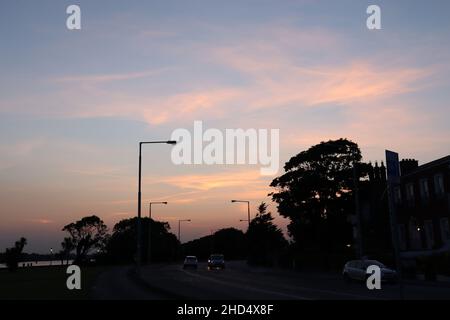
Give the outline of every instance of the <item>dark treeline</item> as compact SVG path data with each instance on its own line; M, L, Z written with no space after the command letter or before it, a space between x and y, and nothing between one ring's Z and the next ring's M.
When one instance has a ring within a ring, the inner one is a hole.
M136 256L137 230L137 218L130 218L118 222L114 227L112 235L106 245L102 259L107 262L112 263L127 263L135 261ZM178 240L174 234L170 232L170 223L151 220L151 258L152 262L168 262L177 260L180 253L180 248ZM149 232L150 218L142 218L142 235L144 240L142 244L143 261L148 261Z
M391 251L386 197L382 197L385 189L382 180L380 185L374 178L373 165L361 162L361 152L357 144L345 139L323 142L293 156L284 166L284 173L274 179L270 185L274 191L268 195L277 206L278 213L289 220L288 229L289 243L274 223L272 213L267 212L267 206L264 202L257 206L257 215L251 220L249 228L245 233L233 228L227 228L181 245L170 229L168 222L159 222L146 218L142 218L142 252L144 261L148 260L149 227L151 226L151 256L153 262L170 262L181 258L185 255L195 255L200 259L205 259L212 253L223 253L227 260L236 259L247 259L249 263L261 265L280 265L298 268L340 269L346 261L355 257L356 249L351 218L356 215L355 204L355 185L359 184L360 196L371 199L374 220L363 225L365 253L374 258L384 255L389 258ZM61 258L74 257L75 263L81 264L86 263L93 257L98 261L106 263L132 263L136 261L136 250L137 218L125 219L116 224L110 234L100 217L93 215L67 225L63 229L67 234L58 253ZM23 248L19 242L8 251L8 257L13 260L18 256Z
M241 231L234 228L225 228L217 231L211 235L205 236L188 242L182 245L183 251L186 255L194 255L203 260L208 258L210 254L217 253L224 254L227 260L241 259L245 259L247 255L247 247L245 239L245 234Z

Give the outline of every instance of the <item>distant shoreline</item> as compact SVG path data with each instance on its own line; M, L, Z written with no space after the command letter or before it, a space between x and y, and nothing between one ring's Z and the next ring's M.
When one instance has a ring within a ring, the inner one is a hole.
M67 265L67 261L65 259L63 262L60 260L45 260L43 261L23 261L18 263L20 269L21 268L37 267L52 266L56 266ZM0 265L0 269L5 269L7 268L6 264L2 263ZM73 261L74 260L69 260L68 262L69 266Z

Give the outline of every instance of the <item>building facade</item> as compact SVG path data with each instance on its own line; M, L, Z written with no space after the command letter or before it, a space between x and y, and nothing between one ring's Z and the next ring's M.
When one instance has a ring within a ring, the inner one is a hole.
M413 251L440 250L450 245L450 228L449 224L450 216L450 156L442 158L420 166L416 160L408 159L400 161L401 181L400 185L394 188L393 193L394 202L396 209L401 251Z

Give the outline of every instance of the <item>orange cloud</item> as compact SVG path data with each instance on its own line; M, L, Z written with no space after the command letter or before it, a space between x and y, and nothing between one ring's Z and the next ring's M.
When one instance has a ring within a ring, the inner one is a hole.
M191 189L203 191L206 191L218 188L222 188L246 186L247 187L259 184L261 180L259 178L261 177L259 171L244 171L235 173L223 172L211 174L206 174L182 175L169 177L160 179L159 182L168 184L183 189Z
M53 80L57 83L76 82L84 84L93 85L109 82L116 81L123 81L136 79L148 77L153 76L159 74L168 69L166 68L162 69L152 70L145 71L135 72L122 73L110 74L92 74L75 76L71 76L61 77Z
M55 222L52 220L41 218L39 219L29 219L27 220L34 223L43 224L51 224Z
M160 99L160 101L149 103L148 108L144 108L143 115L147 122L151 124L156 125L175 120L186 120L190 119L195 120L201 113L203 117L209 115L216 115L225 111L217 108L237 98L240 94L240 90L229 88L223 88L207 91L197 91L178 94L171 97Z
M277 107L293 104L306 107L328 103L341 104L346 104L354 102L366 102L416 90L415 82L430 75L433 70L407 67L388 68L374 61L365 60L352 61L339 65L334 64L317 67L312 67L295 61L292 57L292 52L277 50L268 44L263 45L259 43L246 43L239 46L214 49L213 52L218 62L230 67L247 76L251 83L239 97L243 105L250 106L255 109Z

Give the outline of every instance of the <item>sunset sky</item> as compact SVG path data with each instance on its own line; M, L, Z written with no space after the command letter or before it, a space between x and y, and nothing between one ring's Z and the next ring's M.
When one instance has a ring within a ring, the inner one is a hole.
M321 141L343 137L359 143L365 161L382 161L385 149L397 150L402 158L415 158L424 163L450 154L450 5L450 1L357 1L268 0L248 1L31 1L1 0L0 5L0 251L23 235L29 242L25 252L47 252L50 247L59 249L64 225L90 214L101 216L111 230L118 220L136 215L138 140L167 140L174 129L185 128L192 131L194 120L202 120L205 128L280 129L280 175L284 163L292 156ZM259 165L173 165L170 158L171 145L144 146L143 161L143 213L147 214L149 201L168 201L169 205L153 207L153 218L170 222L175 234L178 219L192 219L192 223L183 225L183 242L225 227L245 229L246 205L229 203L232 198L251 200L253 215L258 203L266 201L281 228L288 223L279 216L269 197L271 177L260 176ZM66 27L66 7L71 4L81 5L82 30L69 32ZM366 27L366 7L376 3L382 8L382 30L369 31Z

